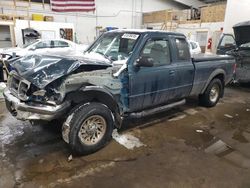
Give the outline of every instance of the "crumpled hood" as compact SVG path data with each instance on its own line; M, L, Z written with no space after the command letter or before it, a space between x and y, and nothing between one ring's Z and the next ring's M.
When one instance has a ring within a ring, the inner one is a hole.
M24 50L23 48L17 47L13 47L9 48L5 48L0 52L4 54L8 54L12 55L13 53L17 53Z
M87 59L79 58L81 59L58 56L33 55L28 55L30 56L25 56L11 63L12 68L18 75L27 80L39 88L43 88L45 87L50 83L54 81L59 78L69 74L78 68L83 65L102 65L107 67L112 65L105 63L107 62L97 62L93 60L91 61Z
M235 39L237 46L239 46L243 44L248 43L250 42L250 21L246 21L248 22L242 22L237 24L233 26L234 31Z

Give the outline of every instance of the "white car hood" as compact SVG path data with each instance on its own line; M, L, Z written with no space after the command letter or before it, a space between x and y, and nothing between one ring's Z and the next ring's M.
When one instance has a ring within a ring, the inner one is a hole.
M13 47L11 48L4 48L1 52L1 53L6 54L13 55L11 54L16 53L18 55L22 55L26 50L22 48L18 47Z

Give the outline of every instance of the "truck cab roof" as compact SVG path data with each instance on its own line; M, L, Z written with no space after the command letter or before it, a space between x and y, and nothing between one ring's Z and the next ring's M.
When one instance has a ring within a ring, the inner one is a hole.
M185 35L181 33L175 32L170 32L161 30L157 30L141 29L115 29L117 30L108 31L111 32L122 32L120 33L130 32L144 34L151 34L156 33L163 34L172 35L181 36L185 37Z

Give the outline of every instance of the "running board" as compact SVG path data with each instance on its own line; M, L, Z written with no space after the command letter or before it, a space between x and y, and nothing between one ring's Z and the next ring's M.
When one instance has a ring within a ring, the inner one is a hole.
M129 117L135 118L139 118L161 112L166 111L173 108L178 106L183 105L187 102L186 101L184 98L183 100L176 102L166 105L162 106L156 108L143 111L139 112L137 112L129 114Z

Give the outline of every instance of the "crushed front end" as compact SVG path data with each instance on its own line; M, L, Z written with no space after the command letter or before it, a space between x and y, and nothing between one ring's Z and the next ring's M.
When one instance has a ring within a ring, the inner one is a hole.
M63 102L62 99L64 97L62 93L57 93L57 90L60 85L61 78L75 70L79 67L79 63L75 60L71 59L66 59L61 57L43 56L34 55L21 58L15 61L11 64L12 70L9 75L8 80L7 86L4 92L4 95L7 108L13 116L20 120L44 120L49 121L57 118L64 113L71 104L68 102Z
M34 86L28 81L20 77L13 72L12 72L8 80L8 85L5 90L4 93L5 100L6 106L10 113L15 117L20 120L42 120L49 121L57 118L64 113L70 105L70 103L69 102L65 102L60 104L56 104L55 102L46 101L45 96L35 96L41 100L34 100L34 94L38 93L37 91L31 94L30 94L32 86L33 88ZM32 98L33 100L30 99Z

